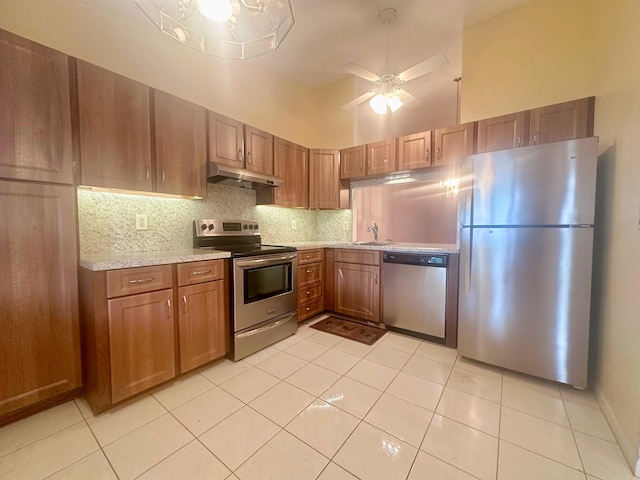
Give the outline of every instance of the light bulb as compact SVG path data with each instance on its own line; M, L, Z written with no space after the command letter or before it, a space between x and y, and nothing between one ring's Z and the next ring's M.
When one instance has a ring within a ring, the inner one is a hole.
M201 14L211 20L220 22L228 20L232 14L232 6L230 0L196 0L195 5Z
M386 114L387 110L387 103L386 98L382 95L378 93L369 101L369 106L373 109L375 113L382 115Z
M402 106L403 106L403 102L401 100L396 94L393 95L387 98L387 104L391 112L395 112L397 110Z

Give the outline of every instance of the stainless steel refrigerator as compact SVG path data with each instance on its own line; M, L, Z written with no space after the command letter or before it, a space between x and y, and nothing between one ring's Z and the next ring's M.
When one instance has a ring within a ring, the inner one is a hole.
M497 366L580 387L586 387L587 375L597 152L597 137L511 149L466 157L463 163L462 216L460 239L459 327L458 350L461 355Z

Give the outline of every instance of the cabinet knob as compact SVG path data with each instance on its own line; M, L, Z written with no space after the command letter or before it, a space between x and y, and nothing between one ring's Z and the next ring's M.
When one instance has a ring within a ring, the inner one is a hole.
M359 164L359 170L362 170L363 168L363 164L361 161Z
M384 163L388 163L388 158L385 157L384 159Z
M516 141L518 147L521 146L521 135L518 135L517 139L517 143Z
M238 161L243 163L244 157L242 149L239 149L238 152Z
M439 160L441 155L441 152L439 146L436 151L436 159Z
M430 158L430 150L428 147L426 150L425 157L425 161L428 162L429 162Z
M310 307L306 307L305 311L306 309L306 311L310 311Z
M306 295L310 295L311 293L311 291L307 291L306 294Z
M533 143L534 145L538 143L538 133L536 132L534 132L533 139Z
M246 156L247 160L247 163L251 165L252 163L252 157L251 152L247 152Z
M306 273L313 273L313 270L312 269L308 269L307 268Z

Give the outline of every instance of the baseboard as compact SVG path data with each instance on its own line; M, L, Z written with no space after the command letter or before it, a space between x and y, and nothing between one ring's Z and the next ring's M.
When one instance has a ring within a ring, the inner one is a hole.
M640 460L638 448L639 447L633 446L622 430L613 411L601 389L596 384L595 391L596 397L602 411L606 418L621 449L623 454L629 465L632 472L635 476L640 478Z

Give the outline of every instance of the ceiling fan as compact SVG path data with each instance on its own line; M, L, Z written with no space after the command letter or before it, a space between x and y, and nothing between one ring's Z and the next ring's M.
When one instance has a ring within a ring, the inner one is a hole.
M389 67L389 24L398 16L395 8L387 8L380 11L378 15L378 20L387 26L386 59L386 68L377 74L356 63L349 63L341 67L344 71L369 81L373 84L373 88L350 102L341 107L346 110L351 109L370 99L370 106L377 114L386 114L388 109L394 112L403 105L411 109L419 104L420 100L402 88L402 84L432 72L449 63L446 57L440 53L433 56L399 73L395 70Z

